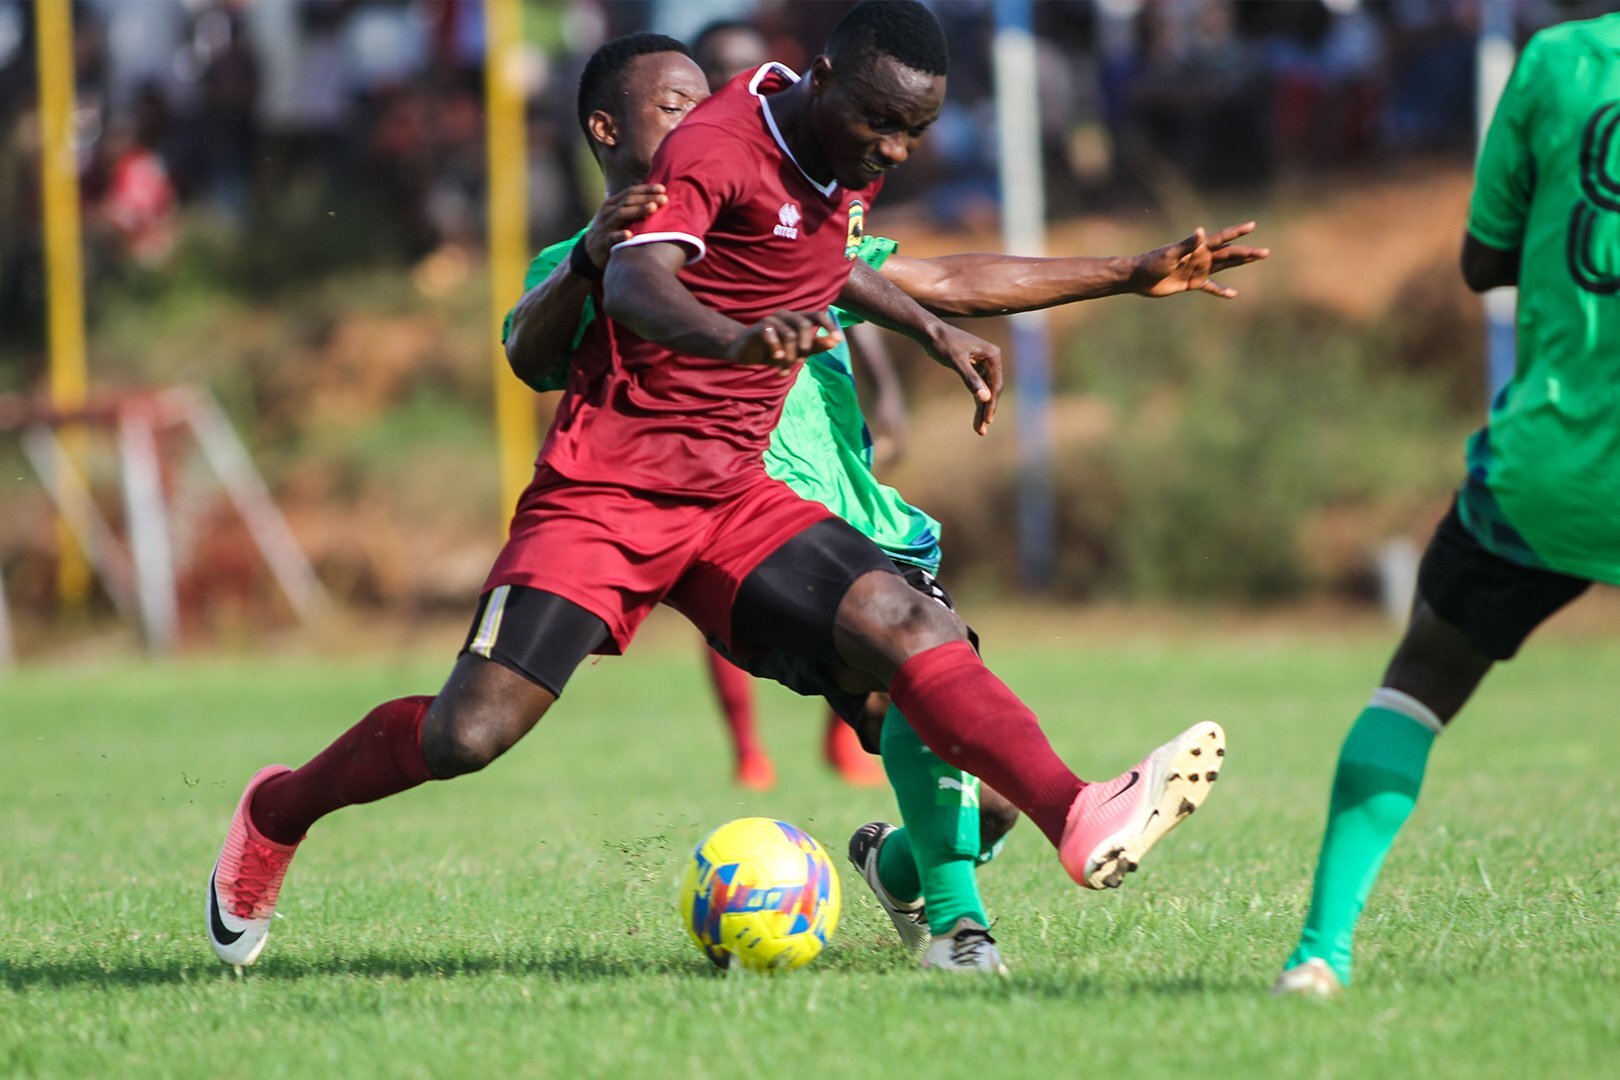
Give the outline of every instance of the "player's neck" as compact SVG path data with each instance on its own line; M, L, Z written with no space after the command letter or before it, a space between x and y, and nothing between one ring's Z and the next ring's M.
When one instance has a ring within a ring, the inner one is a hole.
M818 183L825 184L832 182L834 175L826 159L810 121L810 83L808 76L788 88L765 98L783 140L801 169Z
M606 196L610 197L635 184L644 182L646 174L642 171L631 171L614 160L610 159L603 163L603 171Z

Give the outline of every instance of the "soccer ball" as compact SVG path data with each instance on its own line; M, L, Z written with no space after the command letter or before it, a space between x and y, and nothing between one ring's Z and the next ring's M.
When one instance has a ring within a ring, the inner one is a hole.
M716 828L697 845L685 870L680 896L680 914L688 933L714 964L726 970L734 963L751 972L775 972L803 967L819 955L836 929L841 909L840 878L825 850L813 837L789 823L762 817L738 819Z

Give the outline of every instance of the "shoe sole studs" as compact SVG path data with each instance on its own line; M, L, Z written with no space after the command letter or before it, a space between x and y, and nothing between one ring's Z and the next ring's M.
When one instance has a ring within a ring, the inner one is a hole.
M1110 848L1086 877L1091 888L1117 888L1123 883L1125 875L1135 871L1148 851L1174 828L1197 810L1208 797L1217 778L1225 755L1225 734L1218 724L1207 723L1204 730L1189 738L1167 764L1167 775L1153 812L1141 831ZM1205 750L1211 747L1218 762L1214 767L1195 772L1194 766Z

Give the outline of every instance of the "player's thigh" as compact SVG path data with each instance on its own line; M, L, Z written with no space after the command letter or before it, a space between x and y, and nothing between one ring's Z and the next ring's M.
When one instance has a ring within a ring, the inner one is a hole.
M578 663L610 640L605 621L569 600L544 591L517 586L500 586L484 594L458 661L424 719L423 750L430 768L441 777L479 769L521 739L557 700Z
M1385 674L1384 685L1411 695L1434 711L1444 723L1456 714L1494 662L1512 658L1534 628L1588 589L1588 581L1511 562L1484 548L1462 522L1454 505L1437 529L1422 559L1412 618Z
M895 591L911 594L893 563L872 541L838 518L826 518L791 536L755 566L738 585L731 611L731 634L742 652L749 646L788 653L832 666L844 659L835 640L841 609L849 593L874 577L885 579Z

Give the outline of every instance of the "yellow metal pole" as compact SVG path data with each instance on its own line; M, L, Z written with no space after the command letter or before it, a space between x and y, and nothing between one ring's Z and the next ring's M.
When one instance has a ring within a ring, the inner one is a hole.
M70 0L35 0L36 32L41 129L41 150L48 302L49 387L54 405L60 409L75 409L86 401L87 382L79 194L73 116L75 103ZM65 520L58 519L58 595L65 607L81 607L89 594L90 574ZM75 425L60 432L67 463L82 462L86 452L85 431Z
M527 264L526 126L521 54L521 0L485 0L486 42L486 130L489 188L488 214L495 407L502 495L506 508L513 508L530 477L537 447L532 395L512 374L499 341L499 330L506 312L519 295Z

